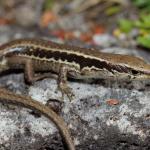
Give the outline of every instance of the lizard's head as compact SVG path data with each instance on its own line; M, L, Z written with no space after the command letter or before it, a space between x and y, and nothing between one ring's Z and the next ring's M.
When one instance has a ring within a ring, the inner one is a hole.
M150 79L150 64L146 63L143 59L136 57L125 56L124 58L123 56L121 61L126 63L123 64L126 64L127 69L128 68L131 75L131 79L136 80L141 80Z
M137 65L136 69L132 70L132 75L134 76L133 79L141 80L150 79L150 64L144 64L141 68L140 66L138 67Z

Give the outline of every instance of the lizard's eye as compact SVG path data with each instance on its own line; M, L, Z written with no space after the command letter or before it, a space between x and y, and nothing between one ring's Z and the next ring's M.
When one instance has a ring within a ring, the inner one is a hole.
M140 73L136 70L131 70L131 71L133 75L138 75Z

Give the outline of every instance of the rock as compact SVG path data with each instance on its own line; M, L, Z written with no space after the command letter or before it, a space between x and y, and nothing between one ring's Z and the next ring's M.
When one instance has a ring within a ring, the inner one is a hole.
M116 45L117 41L114 37L109 34L95 34L93 37L93 43L97 45L105 47L109 47L113 45Z
M3 1L2 4L1 12L0 16L2 17L6 16L4 17L22 26L27 27L35 26L35 25L39 24L40 16L41 16L41 12L44 1L42 0L32 0L28 1L16 0L6 0L8 1ZM9 8L9 12L8 10Z

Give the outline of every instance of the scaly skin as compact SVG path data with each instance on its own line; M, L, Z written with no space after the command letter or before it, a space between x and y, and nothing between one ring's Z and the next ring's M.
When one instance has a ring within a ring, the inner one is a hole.
M71 99L73 94L70 89L67 85L67 77L78 79L93 78L103 78L107 79L109 78L114 79L141 80L150 79L150 65L140 58L126 55L113 54L107 53L103 53L97 50L93 49L80 48L78 47L60 44L40 39L18 39L20 40L15 40L7 43L0 46L0 72L9 69L23 69L25 72L25 77L28 82L32 83L40 79L52 76L47 74L43 73L43 71L49 72L58 75L58 83L59 88L62 92L62 94L66 94ZM41 74L39 77L34 74L39 71Z

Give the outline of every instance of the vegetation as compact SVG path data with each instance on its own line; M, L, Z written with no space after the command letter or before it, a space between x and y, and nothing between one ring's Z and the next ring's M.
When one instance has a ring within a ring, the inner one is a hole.
M142 46L146 48L150 48L150 11L149 13L150 7L150 1L146 0L133 0L133 6L134 4L136 8L137 7L139 14L139 15L138 19L134 20L126 19L126 18L119 20L118 25L119 23L119 27L121 31L122 32L123 32L127 34L131 32L133 29L137 29L138 31L138 35L136 39L137 43Z

